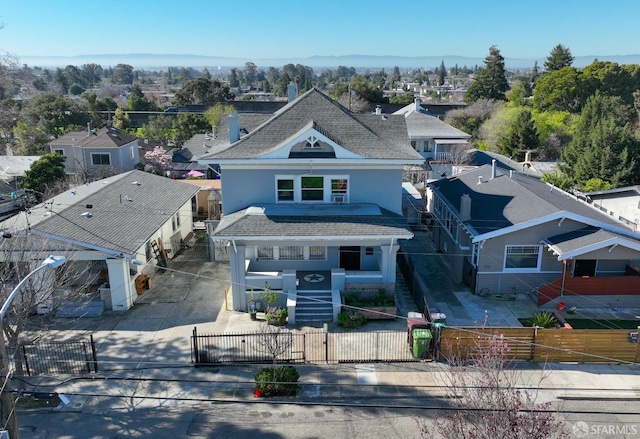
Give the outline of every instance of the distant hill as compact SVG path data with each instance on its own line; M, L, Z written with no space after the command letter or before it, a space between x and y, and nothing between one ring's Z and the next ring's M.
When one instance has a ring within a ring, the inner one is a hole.
M446 67L460 66L472 68L477 65L482 67L484 57L468 57L452 55L407 57L401 56L352 55L340 56L314 56L303 58L254 59L237 57L222 57L181 54L97 54L95 55L81 55L69 57L49 56L20 56L20 63L35 67L63 67L67 65L80 65L90 63L100 64L104 67L113 66L121 63L130 65L138 69L157 69L171 66L180 67L207 67L211 70L220 67L244 67L245 62L252 61L259 67L282 66L289 63L306 65L315 68L334 68L341 66L360 68L392 68L396 66L403 68L436 68L444 61ZM573 66L579 68L591 64L595 59L615 62L619 64L640 64L640 55L589 56L576 57ZM510 69L523 69L532 68L536 59L505 58L506 67ZM546 57L537 59L539 68L542 68Z

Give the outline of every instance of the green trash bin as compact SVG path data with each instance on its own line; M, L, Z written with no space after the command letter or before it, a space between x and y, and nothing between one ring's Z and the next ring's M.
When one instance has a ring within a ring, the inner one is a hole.
M425 358L432 337L430 329L420 328L415 328L412 333L413 339L413 356L416 358Z

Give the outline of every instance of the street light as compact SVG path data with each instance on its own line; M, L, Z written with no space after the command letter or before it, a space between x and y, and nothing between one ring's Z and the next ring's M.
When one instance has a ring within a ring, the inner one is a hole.
M43 261L41 265L29 273L20 281L7 298L0 309L0 349L0 379L5 379L1 386L3 391L0 395L0 430L7 429L11 439L19 439L19 433L17 419L14 408L14 401L12 396L9 392L4 391L9 379L9 355L4 338L3 325L4 319L9 307L21 289L30 278L40 271L50 268L55 268L60 266L66 262L65 256L50 256Z

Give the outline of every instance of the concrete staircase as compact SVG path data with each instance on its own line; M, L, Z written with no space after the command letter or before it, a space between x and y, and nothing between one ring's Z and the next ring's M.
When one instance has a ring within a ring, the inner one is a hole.
M296 316L296 323L311 322L329 322L333 321L333 309L331 291L325 290L297 290L297 301L295 310Z

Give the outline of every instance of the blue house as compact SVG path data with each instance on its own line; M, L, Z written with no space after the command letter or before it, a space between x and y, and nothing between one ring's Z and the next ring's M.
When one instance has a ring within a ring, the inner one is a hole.
M197 161L219 164L221 169L223 217L211 235L212 240L226 242L230 261L234 310L246 310L251 291L259 292L267 283L271 289L282 293L280 305L289 307L289 323L306 320L331 320L336 318L345 286L352 284L394 285L396 276L396 254L399 240L413 237L402 214L403 166L423 164L424 158L411 147L404 115L354 114L319 91L313 89L292 100L264 123L243 136L239 131L241 115L231 115L228 121L230 141L229 146Z

